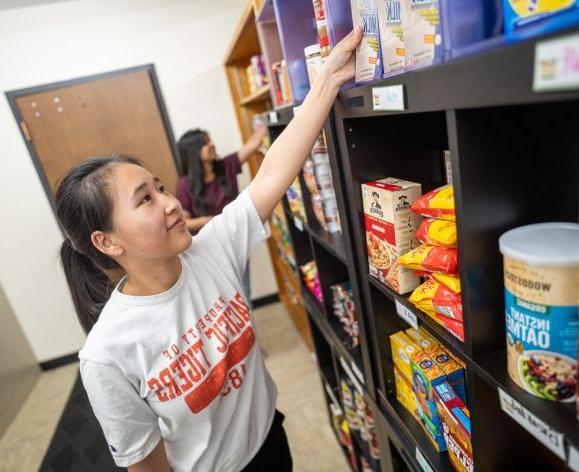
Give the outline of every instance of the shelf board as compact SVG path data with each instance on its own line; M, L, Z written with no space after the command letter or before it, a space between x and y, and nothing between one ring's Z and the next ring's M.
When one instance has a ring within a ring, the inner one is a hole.
M473 365L477 374L493 388L500 388L552 428L563 434L568 443L579 449L579 427L576 412L575 402L568 403L552 402L538 398L527 392L513 382L507 371L507 358L506 351L499 351L483 358Z
M304 224L306 229L312 236L315 240L332 254L345 264L347 263L346 252L342 232L329 233L319 226L316 222Z
M403 84L407 100L407 110L395 114L440 111L454 109L479 108L571 100L579 100L579 90L543 93L533 93L533 79L535 48L536 44L547 39L565 36L570 33L576 33L579 29L577 26L569 29L514 43L503 42L499 45L477 54L462 57L449 62L410 72L366 85L360 86L341 92L339 98L343 106L343 118L351 118L389 114L393 112L373 112L372 88L376 87Z
M378 391L379 413L383 415L386 422L398 435L400 440L407 452L407 458L410 459L417 470L422 470L421 466L418 464L415 451L418 449L430 464L433 470L437 472L451 472L453 469L449 463L447 453L444 452L440 453L436 451L422 427L414 417L396 400L392 403L386 399L381 391Z
M443 327L438 324L425 313L415 307L409 302L406 297L395 292L391 289L385 286L373 277L366 273L367 281L383 294L394 302L397 301L403 305L413 313L414 313L419 321L419 325L424 328L446 347L450 347L462 360L466 361L469 357L462 342L455 337Z
M255 54L260 54L260 48L255 25L255 18L252 3L248 2L236 29L227 51L225 59L225 64L232 64L238 61L246 59Z
M253 93L245 97L240 100L240 105L244 106L268 99L269 99L270 86L266 85Z

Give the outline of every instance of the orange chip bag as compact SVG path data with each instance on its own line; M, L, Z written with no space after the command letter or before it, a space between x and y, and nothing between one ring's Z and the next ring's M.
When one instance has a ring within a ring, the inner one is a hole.
M432 219L429 218L422 221L417 233L417 239L424 244L450 248L457 246L457 236L456 223L451 221Z
M409 301L417 307L428 314L443 325L445 320L436 315L440 315L453 321L462 322L463 318L462 302L460 292L456 292L444 285L431 278L419 286L409 297Z
M415 202L411 207L412 212L428 217L452 221L456 221L454 198L454 191L452 185L446 185L430 192L426 194Z
M458 270L458 252L456 248L445 248L434 246L421 245L399 257L398 262L401 266L416 270L441 273L446 274L457 274Z

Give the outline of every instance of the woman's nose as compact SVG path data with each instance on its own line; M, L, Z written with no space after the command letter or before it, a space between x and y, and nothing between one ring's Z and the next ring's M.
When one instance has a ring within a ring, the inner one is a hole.
M178 199L171 195L166 195L165 212L168 215L174 212L175 211L180 210L181 206L181 205Z

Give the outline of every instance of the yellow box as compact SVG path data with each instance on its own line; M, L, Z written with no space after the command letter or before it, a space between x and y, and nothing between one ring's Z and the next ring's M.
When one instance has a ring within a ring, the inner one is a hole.
M396 398L406 410L410 412L417 421L421 421L417 409L416 398L412 386L396 366L394 368L394 372L396 391Z
M413 340L402 331L400 331L390 336L390 340L392 353L392 358L395 365L410 384L412 380L412 370L410 360L410 356L421 349Z
M431 348L440 344L430 335L423 328L419 327L418 329L412 328L407 329L405 332L411 339L423 349Z

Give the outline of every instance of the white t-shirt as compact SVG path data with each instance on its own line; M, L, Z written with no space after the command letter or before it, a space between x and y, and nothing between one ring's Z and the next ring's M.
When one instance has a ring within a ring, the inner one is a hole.
M248 464L263 444L273 420L277 393L274 383L266 369L256 340L252 316L242 293L242 276L251 250L270 235L268 228L262 224L248 192L244 191L193 238L191 248L181 255L182 272L177 282L166 292L150 296L128 296L115 289L79 354L81 376L95 414L103 430L116 465L125 467L143 460L163 437L169 462L173 471L239 471Z

